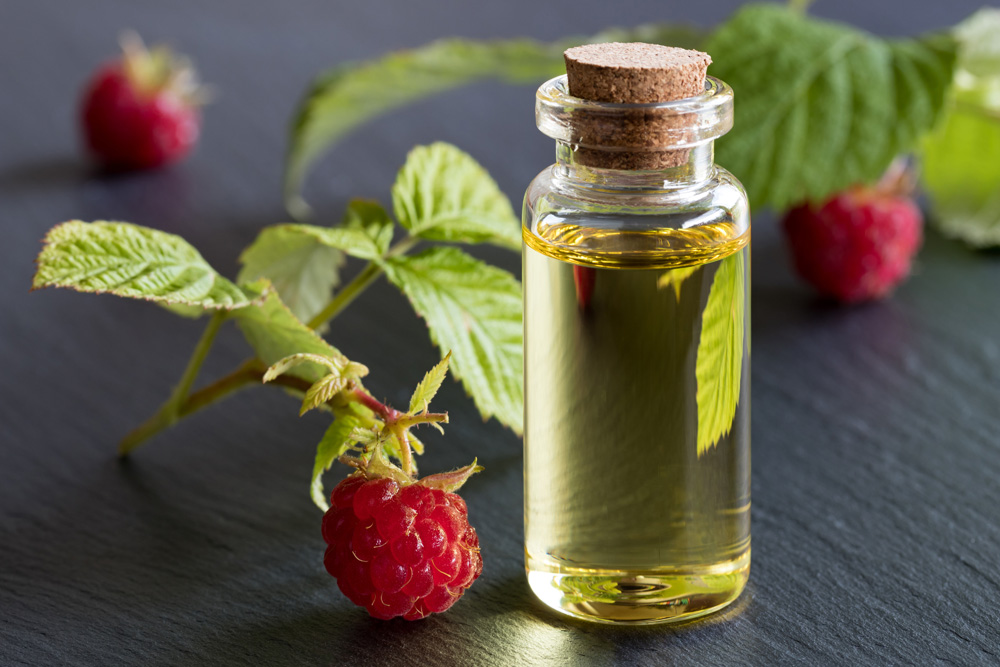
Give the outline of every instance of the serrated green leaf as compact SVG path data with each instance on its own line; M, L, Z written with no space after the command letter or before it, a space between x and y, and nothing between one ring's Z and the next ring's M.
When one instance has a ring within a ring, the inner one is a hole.
M298 353L284 358L273 364L268 368L263 377L265 383L272 381L292 368L305 363L313 363L325 367L333 374L340 375L349 362L346 357L331 357L310 353ZM367 374L367 368L365 368L365 374Z
M755 206L769 205L780 208L806 200L819 200L852 184L875 182L898 154L911 150L939 116L954 69L955 41L944 35L912 40L886 41L844 25L815 19L776 5L751 5L740 10L715 33L704 48L714 57L710 73L731 85L736 93L735 129L717 142L717 162L741 177Z
M307 391L300 409L299 416L328 402L339 392L347 386L348 379L337 374L330 374L325 376L313 384Z
M353 229L361 229L365 231L375 244L379 256L384 255L389 249L392 241L394 230L394 222L382 205L378 201L356 198L351 200L345 210L342 222L343 227Z
M320 242L311 236L290 231L287 225L265 227L253 243L241 254L240 261L243 266L238 277L241 282L263 277L269 279L289 309L301 320L307 321L317 314L329 301L333 289L339 282L339 268L343 265L344 257L340 251Z
M743 250L723 259L717 268L702 317L702 329L696 355L696 396L698 420L697 437L697 456L703 455L730 431L740 396L744 342L745 287Z
M357 126L390 110L420 99L478 81L494 79L517 84L540 82L564 72L562 50L582 43L617 41L643 41L692 48L701 42L703 34L690 28L658 25L629 29L612 29L590 38L572 38L549 44L523 39L484 42L461 39L439 40L415 49L391 53L370 61L340 65L319 76L298 106L292 127L285 168L285 196L288 209L298 214L307 209L298 192L309 167L338 140Z
M1000 9L982 9L957 27L955 31L961 41L960 62L946 116L922 144L923 179L931 200L931 221L945 234L978 247L1000 246L1000 38Z
M462 381L484 418L493 416L519 434L522 429L522 365L523 359L521 293L519 282L508 272L480 261L453 247L435 247L413 256L393 258L386 263L386 274L406 294L417 313L426 320L432 339L444 353L450 350L452 354L451 365L454 375Z
M438 391L446 375L451 356L450 350L443 359L430 370L426 374L417 386L411 398L408 411L411 415L426 410L430 402Z
M170 312L176 315L190 319L198 319L205 315L208 311L201 307L184 304L179 304L163 302L158 302L157 305Z
M263 295L252 286L239 287L217 273L194 248L179 236L128 223L99 221L90 223L74 220L53 227L44 239L44 247L37 260L37 268L32 288L63 287L85 292L114 294L120 296L195 307L209 310L245 308Z
M328 428L317 447L316 456L312 476L310 494L313 501L323 512L329 509L328 503L322 480L323 475L341 455L345 453L357 440L355 436L361 425L361 421L354 417L345 415L337 418Z
M270 366L291 355L302 353L310 353L328 357L343 357L341 353L298 319L283 303L276 292L272 291L262 304L239 310L235 314L238 325L248 342L262 361ZM326 374L327 368L320 364L309 362L290 369L289 373L313 383Z
M681 286L685 280L693 274L700 266L695 264L695 266L675 268L667 271L662 274L658 280L657 286L660 290L670 286L674 289L676 299L680 301Z
M520 224L506 196L484 168L469 155L448 143L438 142L428 146L419 146L411 150L392 188L394 212L401 225L413 235L433 240L469 243L489 242L511 249L521 249Z
M349 223L344 226L333 228L302 224L289 224L278 227L290 234L302 235L324 245L341 250L352 256L369 260L380 260L387 250L392 238L393 222L379 205L377 210L372 208L372 203L361 203L356 201L352 203L345 218ZM367 216L367 221L363 221L362 215Z

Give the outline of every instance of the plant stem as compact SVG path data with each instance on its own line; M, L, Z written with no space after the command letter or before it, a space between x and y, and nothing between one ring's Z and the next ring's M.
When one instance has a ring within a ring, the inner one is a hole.
M174 424L181 417L181 408L187 399L191 388L222 324L229 314L220 310L212 315L194 350L180 379L167 400L152 417L128 434L119 444L119 455L125 457L135 448L150 437Z
M180 419L206 407L250 384L260 382L266 369L260 360L255 358L247 361L227 375L195 392L189 393L193 384L221 326L228 314L222 310L213 315L197 344L179 381L167 400L156 413L124 437L119 444L119 456L124 457L147 440L176 423ZM336 316L376 279L384 272L379 263L372 261L342 289L332 299L307 325L314 330ZM389 258L404 254L420 241L416 238L407 236L395 245L384 255ZM305 392L310 384L293 376L282 376L271 383ZM392 419L400 413L368 397L375 403L392 412Z
M350 395L352 399L360 403L374 412L385 422L395 421L396 417L400 414L398 411L380 402L363 389L355 388Z
M194 382L222 324L229 313L220 310L212 315L188 362L180 380L173 390L164 407L168 408L175 416L180 405L187 397Z
M376 262L372 261L349 283L342 288L324 308L314 317L308 323L309 328L315 329L332 319L354 300L365 288L383 273L383 269Z
M145 422L128 434L119 445L119 455L124 456L150 438L173 425L177 420L188 416L248 386L261 383L266 368L257 358L246 361L229 374L190 394L181 402L173 419L168 418L166 411L162 408ZM293 376L283 376L276 379L271 383L304 392L310 387L309 383Z
M315 329L337 316L346 307L365 289L385 271L377 261L370 261L361 272L342 288L322 310L307 323L308 328ZM386 252L384 259L395 257L404 254L419 242L419 238L407 236Z

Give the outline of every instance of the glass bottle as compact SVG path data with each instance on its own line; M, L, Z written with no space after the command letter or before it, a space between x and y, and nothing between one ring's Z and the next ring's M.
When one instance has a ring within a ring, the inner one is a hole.
M523 262L525 362L525 506L526 568L530 587L546 605L572 616L609 623L652 623L691 619L719 609L736 599L748 581L750 557L749 259L750 217L746 192L731 174L714 163L713 142L732 127L733 92L724 82L708 76L702 96L655 104L608 104L571 97L563 75L540 86L535 100L538 129L557 141L557 162L539 173L527 190L523 211ZM583 124L601 124L603 137L637 118L654 118L668 130L657 133L655 145L611 146L581 142ZM603 151L635 152L671 150L675 167L640 171L591 167Z

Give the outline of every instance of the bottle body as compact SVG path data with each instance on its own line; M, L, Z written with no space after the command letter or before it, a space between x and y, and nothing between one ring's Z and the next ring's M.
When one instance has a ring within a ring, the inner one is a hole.
M544 603L567 614L604 622L651 623L693 618L721 608L737 598L749 576L750 536L749 210L743 189L731 175L711 164L711 144L691 150L690 162L702 161L696 175L688 166L653 175L574 167L571 147L560 146L560 162L541 173L528 189L524 205L525 469L526 566L530 587Z

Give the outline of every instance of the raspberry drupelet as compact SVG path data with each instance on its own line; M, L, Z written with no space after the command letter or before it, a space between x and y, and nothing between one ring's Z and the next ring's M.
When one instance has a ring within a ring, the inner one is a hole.
M482 572L477 532L468 523L466 503L458 495L417 482L402 484L391 478L369 478L361 471L341 481L332 492L330 509L325 514L322 525L323 537L328 546L324 561L326 569L336 580L341 591L355 604L365 607L374 618L388 619L400 616L408 620L418 620L432 613L443 612L453 605Z

